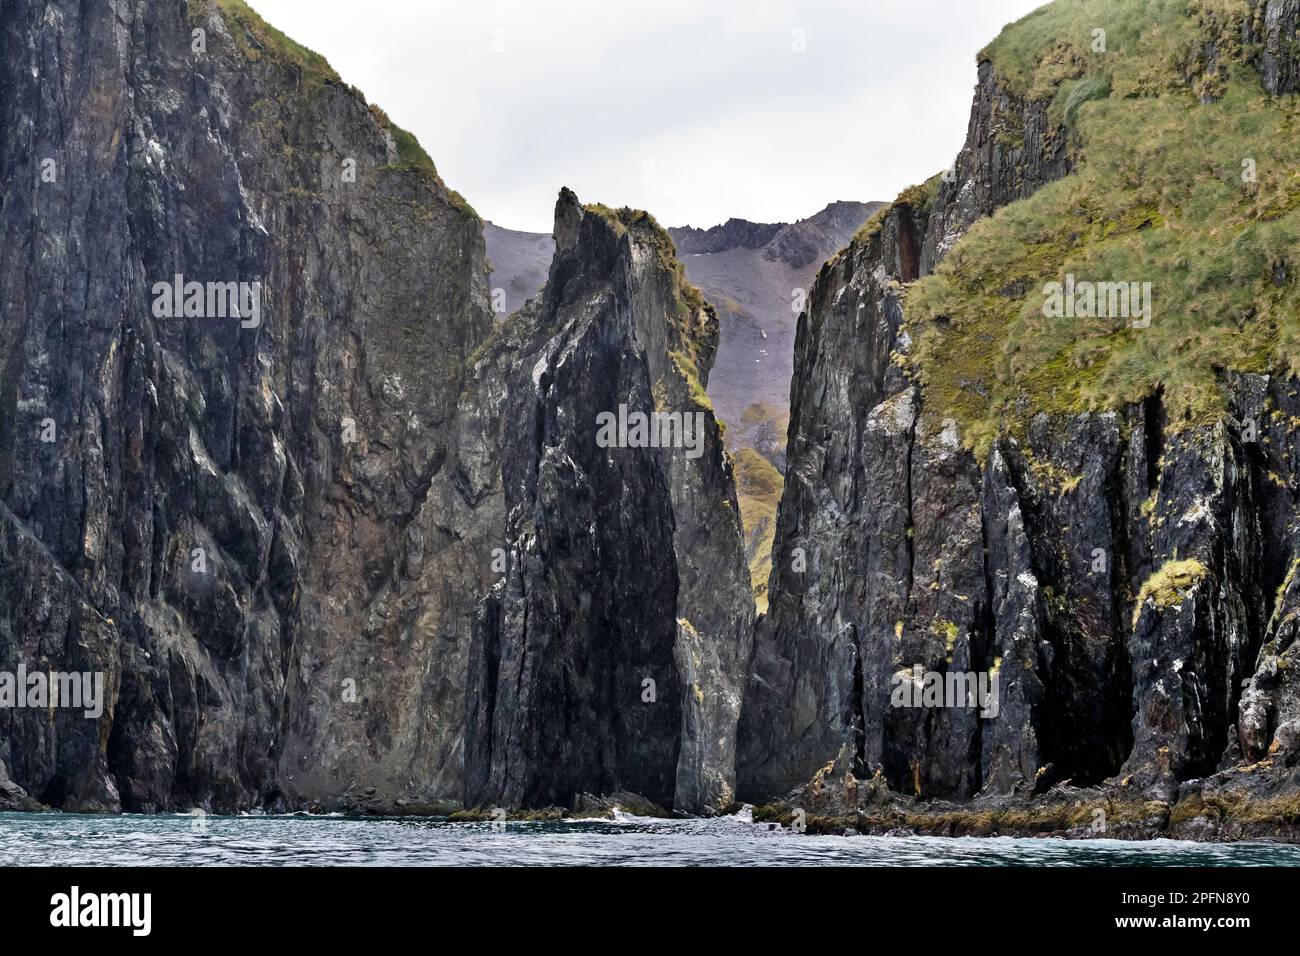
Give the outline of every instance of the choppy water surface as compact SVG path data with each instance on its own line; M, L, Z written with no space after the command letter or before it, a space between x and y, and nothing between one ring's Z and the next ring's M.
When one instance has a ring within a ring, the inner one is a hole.
M731 865L996 866L1019 865L1103 866L1183 866L1300 865L1300 846L1260 843L1212 845L1160 840L1141 843L1103 840L1073 841L1044 839L829 836L795 835L751 823L746 813L722 819L664 821L624 816L613 822L506 823L450 823L440 819L283 816L207 817L199 821L187 816L88 816L53 814L0 814L0 865L528 865Z

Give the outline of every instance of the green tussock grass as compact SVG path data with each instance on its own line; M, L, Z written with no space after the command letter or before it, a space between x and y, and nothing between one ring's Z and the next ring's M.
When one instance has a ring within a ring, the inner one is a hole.
M1117 408L1161 391L1173 429L1215 421L1224 413L1223 370L1297 373L1300 313L1294 278L1300 227L1300 116L1295 96L1267 100L1252 70L1238 64L1219 101L1203 106L1189 87L1153 96L1081 95L1073 105L1083 160L1078 171L974 225L933 274L910 286L907 295L908 325L916 344L909 365L926 387L927 401L962 423L965 443L984 453L1002 428L1019 429L1034 414ZM1151 282L1151 326L1136 329L1124 318L1055 318L1044 315L1044 285L1070 273L1079 280ZM1255 160L1257 183L1243 183L1243 160Z
M750 579L757 609L761 613L767 610L767 586L770 575L777 511L783 487L783 476L769 461L752 448L741 448L733 456L733 470L749 560Z
M1119 96L1152 95L1182 87L1186 74L1197 67L1204 30L1213 30L1217 38L1231 46L1241 33L1232 29L1248 11L1245 0L1057 0L1010 24L979 56L991 62L1002 87L1030 99L1054 99L1064 83L1092 74L1105 73ZM1105 30L1105 52L1094 50L1094 30Z
M396 145L400 164L414 168L424 169L436 175L436 168L432 159L420 144L413 134L389 120L388 125Z
M1070 124L1074 123L1082 106L1088 102L1107 98L1111 93L1110 79L1104 75L1088 77L1062 86L1061 94L1057 99L1061 101L1059 118Z
M1142 584L1138 598L1134 608L1132 624L1136 628L1142 609L1150 599L1158 609L1165 610L1180 605L1190 589L1208 576L1208 570L1203 563L1193 559L1167 561Z
M298 43L268 23L243 0L216 0L216 6L226 19L229 32L243 55L249 60L258 61L268 58L285 66L299 70L304 81L315 83L341 83L340 78L323 56ZM189 8L192 21L197 12L206 8L206 0L192 0Z

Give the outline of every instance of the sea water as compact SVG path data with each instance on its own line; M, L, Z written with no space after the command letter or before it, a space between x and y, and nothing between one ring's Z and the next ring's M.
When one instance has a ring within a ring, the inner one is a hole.
M623 815L612 821L453 823L441 818L355 818L339 816L258 816L0 814L0 865L337 865L341 866L488 865L810 866L815 865L996 867L1014 865L1091 866L1212 866L1300 865L1300 846L1264 842L1208 844L1163 840L1144 841L921 837L811 836L755 824L746 811L732 816L707 820L661 820Z

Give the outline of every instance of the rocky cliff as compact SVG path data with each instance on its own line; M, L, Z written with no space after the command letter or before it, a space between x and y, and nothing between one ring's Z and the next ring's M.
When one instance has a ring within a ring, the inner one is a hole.
M0 747L15 781L45 803L72 809L156 810L197 805L220 809L341 794L362 783L386 794L456 792L460 697L438 691L441 679L454 686L455 634L487 565L465 559L460 536L434 530L449 487L444 425L456 408L462 363L490 328L480 221L442 182L414 141L337 78L324 62L266 26L244 4L122 1L88 5L8 2L3 17L3 251L0 256L0 339L5 342L0 439L0 666L107 674L108 710L95 722L68 710L0 712ZM178 276L185 282L239 284L260 314L233 320L201 296L188 317L160 317L158 285Z
M883 204L840 201L794 223L761 224L738 219L705 230L688 227L669 229L690 279L718 310L721 332L718 359L709 390L721 418L727 423L729 448L754 448L781 467L784 463L783 448L796 318L818 267L845 244Z
M1295 5L1225 2L1136 5L1127 20L1103 4L1052 4L1009 28L982 56L966 144L950 172L904 194L821 271L798 330L785 490L779 512L768 615L760 620L739 739L741 798L765 800L796 787L802 805L885 829L930 801L967 800L1004 809L1051 790L1058 805L1038 818L945 817L939 832L1069 828L1092 808L1129 800L1149 832L1242 834L1233 820L1282 829L1297 786L1297 702L1291 668L1298 523L1293 418L1297 387L1288 351L1297 313L1288 237L1295 193L1272 131L1289 122L1292 101L1265 99L1293 85ZM1044 305L1045 284L1065 277L1151 283L1147 314L1054 316ZM997 678L996 714L965 706L898 706L923 672ZM895 800L894 811L872 818L863 808ZM1206 173L1188 172L1197 156L1212 164ZM1227 290L1214 262L1240 287ZM1234 257L1224 265L1225 228Z
M469 697L473 703L465 755L471 804L567 805L574 793L630 791L677 810L711 813L734 802L735 733L753 616L730 464L704 390L718 339L714 312L684 280L668 235L643 213L582 205L566 190L556 208L556 254L543 295L513 319L477 366L481 376L505 375L504 482L507 524L503 573L481 610L475 633ZM645 443L621 422L637 415L677 417L671 441ZM602 436L602 415L619 419L618 443Z
M725 424L726 447L736 457L739 500L745 536L745 549L757 605L765 609L771 544L785 458L788 400L798 302L807 291L821 263L845 244L882 203L834 202L814 215L790 224L761 224L735 218L708 229L668 228L688 280L699 288L718 315L719 337L707 390L719 419ZM506 230L490 224L485 228L494 304L503 299L513 307L540 291L546 281L546 268L553 250L552 236Z
M562 203L564 241L542 310L493 328L481 219L444 183L419 145L313 55L267 25L239 0L115 0L91 3L4 3L0 81L0 343L0 672L101 675L104 710L95 716L33 697L0 706L0 796L8 807L40 803L69 810L444 809L473 794L516 806L627 787L690 810L720 806L732 800L734 731L751 618L729 468L703 390L717 337L711 313L682 281L665 236L641 215L596 215ZM596 447L595 415L620 405L700 411L699 456ZM506 673L528 652L512 687L486 687L484 667ZM656 702L640 703L645 678L657 681ZM582 754L557 766L551 747Z
M470 807L605 809L618 802L706 815L745 800L786 799L757 816L789 821L797 807L824 829L1294 837L1300 787L1300 366L1294 252L1299 239L1296 6L1291 0L1059 1L1011 26L981 54L967 141L951 170L903 193L819 271L795 337L787 477L776 522L769 612L755 623L732 469L706 390L718 350L718 321L649 215L559 198L546 288L507 320L494 322L481 219L443 181L413 138L239 0L112 0L99 4L8 0L0 33L0 808L143 811L325 808L407 813ZM731 226L689 240L766 248L778 235ZM981 689L979 704L944 697L956 678ZM69 707L75 677L96 678L97 694ZM747 487L775 489L771 476L746 469Z

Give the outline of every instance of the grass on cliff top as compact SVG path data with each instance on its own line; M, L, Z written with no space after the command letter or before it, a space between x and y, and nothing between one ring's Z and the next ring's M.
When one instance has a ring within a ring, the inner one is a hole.
M906 188L890 203L885 204L872 215L857 231L847 247L835 253L822 268L831 267L850 251L863 245L880 232L887 218L898 206L906 205L928 216L942 181L942 174L937 174L924 182Z
M1246 0L1055 0L1010 25L980 53L980 59L990 61L1003 88L1031 99L1055 98L1066 81L1099 72L1109 76L1118 96L1151 95L1178 88L1204 55L1201 43L1207 32L1227 47L1239 41L1240 31L1232 28L1250 13Z
M399 165L415 169L421 169L437 176L435 164L413 134L393 122L384 111L374 108L392 135L397 149Z
M1267 99L1252 68L1232 61L1219 103L1198 104L1195 82L1153 95L1120 97L1118 82L1105 99L1090 98L1077 105L1075 120L1084 158L1076 172L974 225L933 274L910 286L907 295L908 326L915 344L908 364L925 385L928 405L962 423L964 441L982 454L1002 428L1021 429L1032 415L1121 407L1160 391L1173 429L1217 420L1226 408L1221 386L1224 370L1300 373L1300 308L1295 279L1300 232L1300 111L1296 96ZM1048 317L1044 285L1069 275L1092 282L1150 283L1150 327L1135 327L1125 318ZM1172 34L1203 35L1193 26L1156 21L1147 28L1168 43ZM1066 13L1107 3L1058 2ZM1170 10L1190 5L1171 1L1147 6ZM1148 42L1145 32L1132 41L1139 50ZM1215 7L1240 6L1227 0Z
M268 58L277 63L298 71L304 92L330 84L343 85L343 81L323 56L298 43L268 23L244 0L215 0L216 7L227 20L227 27L242 56L255 63ZM413 134L393 122L383 110L370 104L370 110L380 124L393 138L397 152L396 168L424 172L446 191L453 205L481 219L464 197L448 187L439 175L432 159ZM209 0L188 0L188 12L192 24L201 22L207 15ZM353 92L365 104L365 95L354 87Z
M227 18L231 35L246 58L257 61L268 55L278 61L298 68L307 82L343 82L323 56L298 43L268 23L243 0L216 0L217 9ZM208 9L207 0L188 0L191 20L203 17Z
M614 228L617 235L621 235L629 229L635 230L650 241L663 266L675 276L677 300L680 312L695 311L707 307L701 291L689 282L670 235L649 212L628 207L615 209L599 203L584 205L584 210L602 218Z

